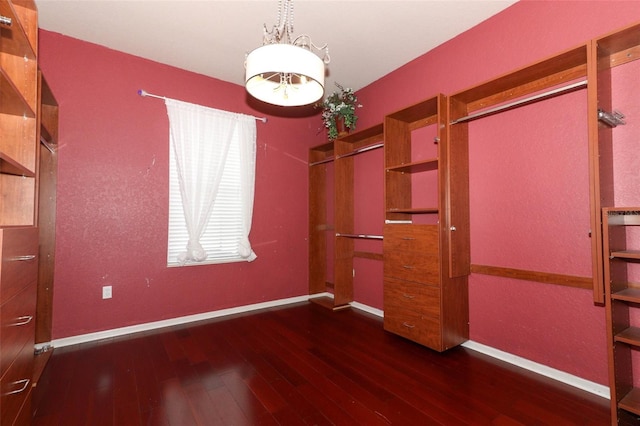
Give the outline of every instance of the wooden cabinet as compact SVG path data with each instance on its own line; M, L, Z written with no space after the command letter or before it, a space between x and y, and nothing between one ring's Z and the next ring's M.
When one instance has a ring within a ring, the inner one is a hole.
M405 225L396 224L392 225L385 225L384 234L385 276L411 281L422 282L426 284L439 285L440 279L440 259L439 234L437 226L431 225Z
M608 331L610 371L610 386L612 410L612 424L637 424L637 420L640 415L640 388L637 377L634 381L634 359L640 348L640 329L633 319L640 314L640 236L640 207L620 208L603 208L604 226L603 230L604 244L604 252L608 259L604 265Z
M34 351L36 304L36 291L38 275L38 236L37 219L38 198L37 194L40 159L38 136L38 116L39 106L37 51L37 10L32 0L0 0L0 134L0 252L2 261L0 268L0 425L27 424L31 416L31 398Z
M437 350L443 350L449 347L442 342L443 333L441 332L443 307L441 302L439 232L436 225L385 224L384 235L384 329Z
M21 409L30 410L29 399L31 388L34 352L36 288L38 265L38 239L36 227L13 227L0 229L0 251L2 262L0 268L0 312L2 331L0 335L0 408L1 415L0 424L14 424L14 420L20 413Z
M436 350L442 351L468 340L468 288L467 277L469 268L468 239L468 174L465 170L468 163L468 152L465 140L461 140L456 148L449 145L446 96L438 95L385 117L385 205L386 224L384 230L384 328Z

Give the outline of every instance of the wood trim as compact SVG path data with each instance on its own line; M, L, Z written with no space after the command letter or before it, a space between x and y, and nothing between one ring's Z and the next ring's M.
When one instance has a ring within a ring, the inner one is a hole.
M471 273L503 277L549 284L553 284L577 288L589 289L593 289L593 281L591 277L584 277L560 274L534 271L511 268L483 265L471 264Z

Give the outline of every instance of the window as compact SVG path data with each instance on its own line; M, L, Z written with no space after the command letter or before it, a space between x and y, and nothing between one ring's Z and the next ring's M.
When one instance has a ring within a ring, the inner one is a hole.
M255 169L255 121L253 117L213 109L173 100L165 99L170 119L169 213L167 266L176 266L251 261L256 258L248 239L252 216Z

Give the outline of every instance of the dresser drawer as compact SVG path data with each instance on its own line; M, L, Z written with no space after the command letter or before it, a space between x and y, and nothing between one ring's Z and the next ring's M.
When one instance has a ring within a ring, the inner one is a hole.
M424 315L412 310L398 309L392 306L387 310L385 306L384 319L384 329L413 341L440 351L442 345L441 326L439 319Z
M32 345L26 345L5 374L0 380L0 405L2 408L0 416L0 425L10 425L14 424L14 418L19 413L31 391L32 386L31 379L33 372L33 368L34 350Z
M384 305L385 317L387 312L397 312L407 310L413 311L421 315L439 319L441 311L440 304L440 288L423 284L398 280L390 278L385 278L384 283Z
M439 285L440 277L439 238L438 225L415 225L394 224L385 226L383 244L384 256L384 277L393 277L410 281Z
M14 359L26 345L33 349L35 334L36 285L35 280L15 296L4 303L0 309L1 326L0 337L0 376L4 375Z
M16 228L1 228L0 232L2 263L0 267L0 303L3 303L11 298L22 289L37 279L38 269L38 230L34 227L18 227Z

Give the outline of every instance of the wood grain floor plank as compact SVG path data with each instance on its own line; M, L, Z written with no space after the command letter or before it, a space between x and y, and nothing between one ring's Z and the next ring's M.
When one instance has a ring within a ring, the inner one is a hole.
M34 392L34 425L68 426L81 425L151 426L232 425L403 425L490 425L503 426L534 425L581 425L596 426L609 424L609 405L607 400L462 347L438 353L384 331L381 318L355 310L331 311L310 302L142 333L125 337L55 349Z

